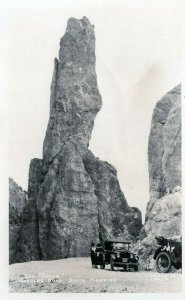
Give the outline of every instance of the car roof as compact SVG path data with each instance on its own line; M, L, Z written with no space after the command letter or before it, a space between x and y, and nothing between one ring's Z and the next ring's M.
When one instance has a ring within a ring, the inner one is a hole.
M118 243L131 244L131 242L129 241L119 240L112 239L108 240L105 240L104 243Z

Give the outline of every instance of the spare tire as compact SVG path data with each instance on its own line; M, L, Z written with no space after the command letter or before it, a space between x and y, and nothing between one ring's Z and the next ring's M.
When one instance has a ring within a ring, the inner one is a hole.
M160 273L168 273L170 271L172 264L170 256L167 252L161 252L157 255L156 259L156 263L155 264L156 270Z

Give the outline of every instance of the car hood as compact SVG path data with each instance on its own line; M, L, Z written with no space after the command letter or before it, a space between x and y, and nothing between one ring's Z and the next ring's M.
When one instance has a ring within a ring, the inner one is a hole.
M135 255L137 254L131 252L127 250L118 249L116 250L111 251L114 253L118 253L121 254L121 253L125 254L129 254L130 256L130 254Z
M114 253L131 253L129 251L120 249L116 249L118 250L113 250Z

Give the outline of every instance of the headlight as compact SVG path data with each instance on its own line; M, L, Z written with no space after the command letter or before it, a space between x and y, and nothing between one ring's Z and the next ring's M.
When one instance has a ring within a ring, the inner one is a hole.
M117 253L116 257L117 256L118 259L120 257L120 253Z
M111 257L113 260L117 257L113 254Z
M132 254L130 254L130 258L134 258L134 255Z

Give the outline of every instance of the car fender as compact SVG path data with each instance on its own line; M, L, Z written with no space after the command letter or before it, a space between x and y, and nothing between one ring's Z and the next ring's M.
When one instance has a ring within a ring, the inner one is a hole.
M173 264L174 264L178 263L176 261L176 256L174 255L170 251L164 250L162 249L165 247L159 247L156 251L153 257L154 261L156 259L158 254L161 252L163 252L164 254L164 252L168 253Z
M154 256L153 257L154 261L156 259L157 255L161 252L168 252L166 250L162 250L163 248L164 247L159 247L155 252Z

